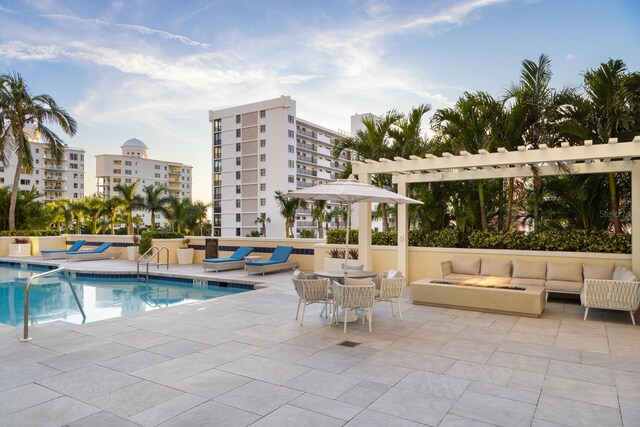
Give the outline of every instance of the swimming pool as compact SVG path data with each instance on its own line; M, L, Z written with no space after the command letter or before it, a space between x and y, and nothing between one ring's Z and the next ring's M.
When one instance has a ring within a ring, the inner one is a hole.
M186 303L214 298L248 291L253 286L249 285L223 283L206 280L179 278L172 279L153 276L148 283L138 281L133 274L112 274L74 273L72 281L87 317L83 319L67 283L63 276L54 275L36 280L30 286L30 306L29 311L30 325L61 320L78 324L133 314ZM41 267L19 268L0 265L0 323L16 326L22 325L24 312L24 286L29 276L48 270Z

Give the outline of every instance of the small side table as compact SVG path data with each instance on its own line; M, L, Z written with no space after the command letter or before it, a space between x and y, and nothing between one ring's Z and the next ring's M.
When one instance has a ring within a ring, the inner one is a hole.
M245 264L247 260L248 261L252 262L253 261L259 261L263 259L262 256L256 255L249 255L244 258ZM245 266L244 270L246 270L246 263Z

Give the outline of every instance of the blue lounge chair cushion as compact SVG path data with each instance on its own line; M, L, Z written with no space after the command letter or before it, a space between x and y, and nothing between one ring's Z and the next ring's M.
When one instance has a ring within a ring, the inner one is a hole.
M293 246L277 246L269 259L260 261L249 262L245 263L248 265L259 266L277 264L286 262L293 251Z
M86 242L86 240L77 240L69 249L49 250L41 250L40 252L45 254L58 253L75 252L79 250Z
M234 261L241 261L255 249L252 247L239 247L233 254L226 258L217 258L203 259L203 262L208 263L220 263Z
M101 253L108 249L108 248L112 246L112 242L105 242L100 245L94 249L90 251L68 251L65 253L70 254L94 254Z

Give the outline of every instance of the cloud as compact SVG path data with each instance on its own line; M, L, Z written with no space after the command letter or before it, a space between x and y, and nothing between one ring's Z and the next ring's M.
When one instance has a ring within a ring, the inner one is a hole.
M576 55L572 53L567 53L569 54L566 54L564 58L568 60L572 60L576 59Z
M151 35L157 35L165 39L178 41L186 45L207 48L211 48L210 44L193 40L185 36L171 33L165 31L154 29L139 25L117 23L113 23L97 19L86 19L68 15L54 14L44 14L38 16L54 20L61 20L77 22L88 24L96 24L105 26L109 26L128 29L144 34Z

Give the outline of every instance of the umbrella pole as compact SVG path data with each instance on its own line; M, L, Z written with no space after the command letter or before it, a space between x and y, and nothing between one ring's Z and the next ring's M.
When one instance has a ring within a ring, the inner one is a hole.
M344 274L346 278L347 273L348 253L349 243L350 221L351 208L351 204L349 201L348 206L347 216L346 233L345 251L344 268Z

